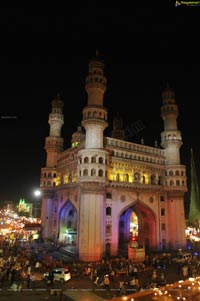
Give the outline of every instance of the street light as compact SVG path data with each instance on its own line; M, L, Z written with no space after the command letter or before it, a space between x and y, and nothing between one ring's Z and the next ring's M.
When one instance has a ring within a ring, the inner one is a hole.
M37 199L34 207L35 207L34 214L35 212L34 216L35 215L34 217L40 218L41 210L41 204L40 200L41 192L39 189L36 189L34 192L34 194L36 198Z
M35 196L38 197L41 195L41 191L39 190L35 190L34 193Z

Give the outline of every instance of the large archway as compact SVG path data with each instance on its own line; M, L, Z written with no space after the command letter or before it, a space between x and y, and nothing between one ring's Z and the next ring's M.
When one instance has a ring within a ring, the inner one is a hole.
M76 245L77 243L77 211L76 209L70 201L69 199L62 208L61 208L59 216L59 242L61 242L67 245Z
M152 249L156 247L156 219L154 214L152 210L140 201L138 201L132 205L124 210L121 214L119 218L119 253L124 253L122 254L127 255L128 245L130 241L131 229L131 218L133 215L133 211L137 218L137 223L138 221L137 230L137 240L138 246L145 247L146 250L150 248Z

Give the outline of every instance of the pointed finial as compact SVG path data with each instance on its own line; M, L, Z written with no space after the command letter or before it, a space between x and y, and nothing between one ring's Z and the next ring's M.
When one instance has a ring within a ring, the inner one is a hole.
M58 99L60 100L60 93L58 91L57 98Z

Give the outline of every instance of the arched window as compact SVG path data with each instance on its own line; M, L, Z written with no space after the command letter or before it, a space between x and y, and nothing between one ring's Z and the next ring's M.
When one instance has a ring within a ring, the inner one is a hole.
M112 199L112 193L111 192L107 192L106 197L108 199Z
M99 157L99 163L102 164L103 164L103 158L101 157Z
M95 176L96 175L96 171L97 170L93 169L91 171L91 176Z
M106 210L106 215L110 216L111 214L111 207L107 207Z
M96 163L96 157L94 155L91 159L91 163Z
M156 179L155 175L151 175L151 184L155 184L156 180Z
M129 174L125 174L125 181L128 182L129 182Z
M98 174L101 178L103 175L103 170L100 169L98 173Z
M88 176L88 169L85 169L83 172L84 177L85 176Z
M158 179L158 185L161 185L162 183L162 176L159 176Z
M162 194L160 197L160 202L164 202L165 200L165 198Z
M165 208L161 208L161 216L165 216Z
M89 162L89 158L87 157L84 158L84 163L88 163Z
M71 184L72 180L72 174L70 173L68 177L68 180Z

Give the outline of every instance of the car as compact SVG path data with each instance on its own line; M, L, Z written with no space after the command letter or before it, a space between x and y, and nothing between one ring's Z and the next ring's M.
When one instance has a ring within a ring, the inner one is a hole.
M172 258L172 262L176 263L180 263L191 262L192 258L192 254L188 252L186 253L178 254L176 257Z
M43 279L47 280L46 281L50 280L51 276L52 273L53 275L53 279L54 281L58 281L62 283L65 282L66 282L71 279L71 274L69 270L70 269L64 268L55 268L51 271L43 274Z

